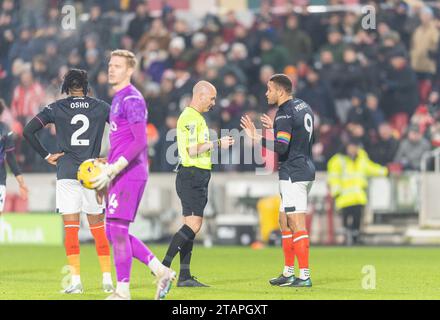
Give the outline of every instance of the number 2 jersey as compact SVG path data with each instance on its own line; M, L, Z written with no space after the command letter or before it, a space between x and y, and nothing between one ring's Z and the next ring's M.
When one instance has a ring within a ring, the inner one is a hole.
M275 145L275 150L279 155L279 180L291 180L292 182L307 181L315 181L315 167L312 161L312 147L314 140L314 116L310 106L300 99L291 99L280 106L277 112L274 122L274 126L275 144L278 144L278 149Z
M105 125L109 118L110 106L105 102L101 100L85 96L87 97L70 97L59 100L49 105L35 117L45 126L50 123L54 123L56 128L56 138L59 151L66 153L57 161L57 179L77 179L77 171L79 166L83 161L99 157Z

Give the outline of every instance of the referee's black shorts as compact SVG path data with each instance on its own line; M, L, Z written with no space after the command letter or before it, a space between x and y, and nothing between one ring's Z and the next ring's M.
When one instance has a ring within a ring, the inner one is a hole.
M204 209L207 203L208 197L208 186L211 175L211 170L202 169L195 167L181 167L176 178L176 190L182 205L182 213L184 217L193 215L203 217Z

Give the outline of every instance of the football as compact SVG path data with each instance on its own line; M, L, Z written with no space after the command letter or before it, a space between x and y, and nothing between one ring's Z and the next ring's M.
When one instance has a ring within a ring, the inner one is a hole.
M77 174L77 178L81 185L88 189L93 189L90 180L98 176L101 172L101 168L97 165L98 163L97 159L90 159L85 161L79 166L79 168Z

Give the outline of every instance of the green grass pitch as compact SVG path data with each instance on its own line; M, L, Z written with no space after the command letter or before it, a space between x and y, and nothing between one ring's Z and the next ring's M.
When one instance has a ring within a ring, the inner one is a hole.
M440 299L440 274L438 268L440 264L440 253L438 248L404 247L357 247L353 248L339 247L311 247L310 263L313 287L300 289L271 287L267 282L270 278L279 274L283 265L281 248L270 247L259 250L241 247L214 247L209 249L196 245L193 253L192 272L202 281L212 286L208 288L179 288L173 287L167 299L195 300L200 299L222 299L226 300L243 299L261 300L276 299L361 299ZM64 295L60 293L62 280L67 275L62 273L62 269L65 264L64 248L59 247L7 246L1 245L0 250L0 299L104 299L107 295L100 290L101 274L93 245L81 245L81 275L85 293L81 295ZM132 299L152 299L155 290L152 274L140 263L134 260L131 284ZM365 275L362 270L365 265L374 266L376 277L376 288L367 290L362 288ZM160 259L164 256L166 246L150 246ZM178 256L172 267L178 269Z

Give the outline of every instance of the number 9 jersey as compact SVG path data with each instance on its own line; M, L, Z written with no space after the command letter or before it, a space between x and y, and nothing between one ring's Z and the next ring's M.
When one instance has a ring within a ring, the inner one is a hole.
M286 152L279 155L279 180L291 180L291 182L315 181L315 167L312 161L312 147L314 140L314 116L311 107L306 103L299 99L291 99L280 106L277 112L274 122L274 133L276 143L284 144L288 148Z
M59 100L49 105L35 117L45 126L50 123L54 123L56 128L56 136L58 151L66 154L57 161L57 179L76 179L78 167L85 160L99 157L105 125L109 118L110 106L104 101L90 97L69 97L65 99Z

